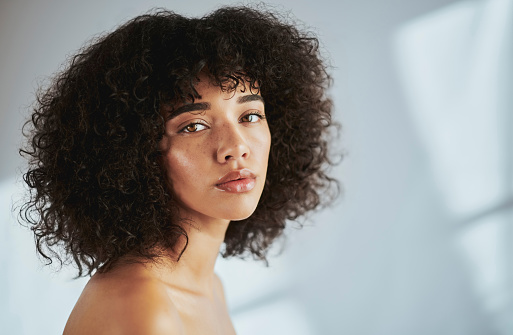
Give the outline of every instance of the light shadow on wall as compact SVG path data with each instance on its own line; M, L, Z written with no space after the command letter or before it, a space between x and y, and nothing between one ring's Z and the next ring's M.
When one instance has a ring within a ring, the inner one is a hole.
M483 310L491 316L498 332L508 334L513 316L513 295L510 289L513 275L510 265L513 234L512 164L511 145L513 98L504 84L511 84L511 60L513 21L513 1L506 0L461 1L403 25L397 32L394 42L397 66L415 125L428 153L430 165L440 194L455 224L455 243L462 252L473 275L472 281L476 295L480 297Z

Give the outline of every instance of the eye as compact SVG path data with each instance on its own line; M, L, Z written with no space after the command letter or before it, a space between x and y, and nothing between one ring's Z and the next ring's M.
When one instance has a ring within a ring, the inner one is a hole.
M201 123L190 123L180 130L180 132L187 133L192 133L197 132L201 130L207 129L207 126Z
M265 119L265 115L262 114L258 112L254 112L247 114L242 117L241 116L240 122L244 122L255 123L263 119Z

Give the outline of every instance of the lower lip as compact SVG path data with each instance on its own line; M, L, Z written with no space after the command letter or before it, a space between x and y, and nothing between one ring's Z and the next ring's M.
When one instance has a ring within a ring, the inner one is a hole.
M234 193L242 193L250 191L254 188L255 184L255 179L253 178L246 178L242 179L231 181L216 185L216 189L217 188L224 191Z

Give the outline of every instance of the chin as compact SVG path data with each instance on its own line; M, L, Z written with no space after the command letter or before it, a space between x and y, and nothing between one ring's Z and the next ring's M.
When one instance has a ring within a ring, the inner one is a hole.
M225 218L231 221L240 221L248 218L253 214L256 209L256 205L249 208L242 208L240 207L235 210L231 209L229 213Z
M239 221L249 218L253 213L252 211L251 213L245 215L233 216L235 217L228 219L231 221Z

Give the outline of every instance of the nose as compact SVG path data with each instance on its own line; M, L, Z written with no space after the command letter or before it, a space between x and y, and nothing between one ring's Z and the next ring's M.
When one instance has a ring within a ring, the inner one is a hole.
M222 164L232 160L247 159L250 154L249 146L241 130L237 129L237 126L230 125L230 126L223 127L220 131L217 152L217 161Z

